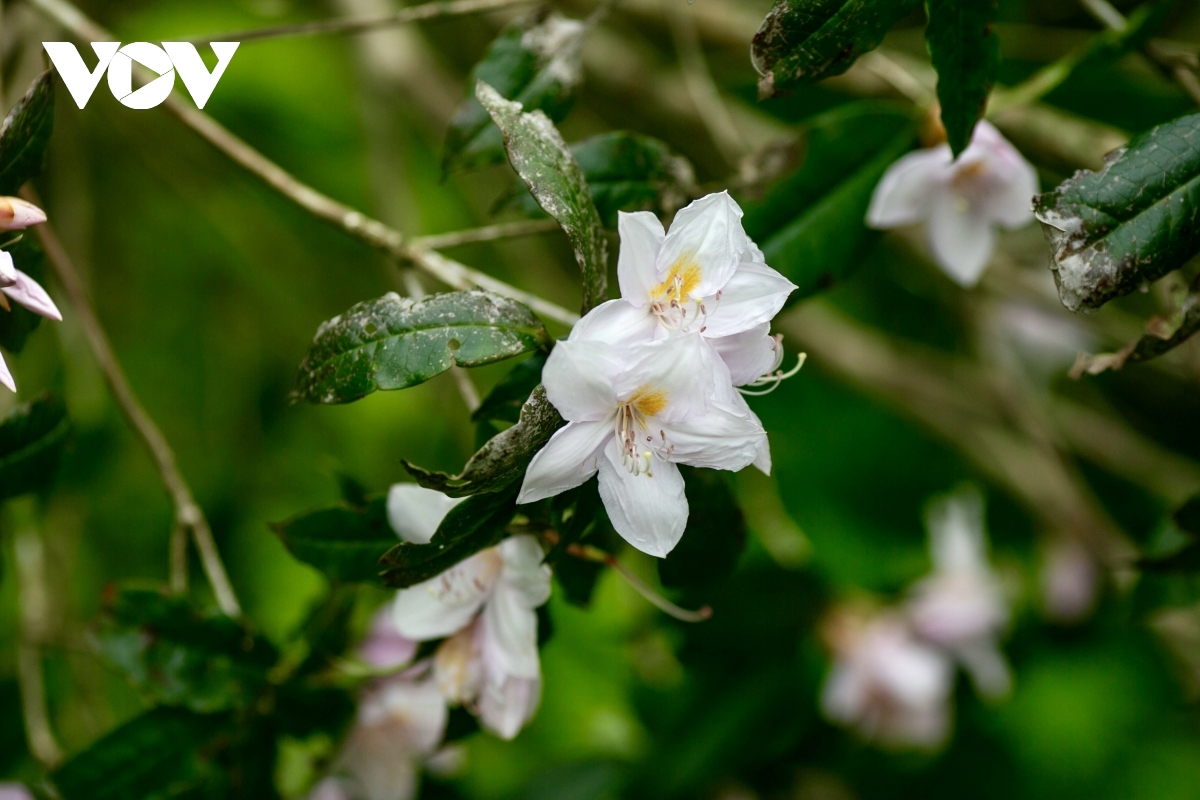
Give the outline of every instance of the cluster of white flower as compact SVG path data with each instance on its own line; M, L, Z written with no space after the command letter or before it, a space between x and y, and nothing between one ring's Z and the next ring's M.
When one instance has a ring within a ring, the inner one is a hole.
M0 307L10 311L9 298L38 315L58 321L63 318L53 301L37 281L16 268L11 254L0 249ZM46 214L35 205L16 197L0 197L0 232L21 230L46 221ZM16 391L15 381L6 363L0 356L0 382L12 391Z
M931 255L950 278L966 288L976 285L995 250L995 228L1015 229L1033 222L1032 199L1039 189L1036 171L989 122L978 122L970 145L955 159L948 143L907 154L889 168L874 191L866 219L868 226L885 230L925 222Z
M548 398L567 422L534 458L526 474L517 503L531 503L579 486L598 473L600 494L614 529L640 551L663 558L674 548L686 526L688 508L678 464L737 471L752 464L767 473L771 467L766 432L736 387L774 385L785 376L779 370L783 353L780 340L769 335L770 322L796 287L768 265L741 225L742 210L726 192L706 196L678 212L668 233L651 212L620 214L618 274L622 297L599 305L578 322L567 339L557 343L541 374Z
M942 499L931 505L927 520L934 572L914 585L903 606L869 618L845 609L835 613L826 629L835 658L821 697L823 712L834 722L855 728L864 738L886 748L936 749L946 742L950 729L954 666L961 665L980 695L990 700L1005 697L1011 689L1011 673L997 642L1009 624L1009 608L1002 585L988 564L982 500L973 488Z

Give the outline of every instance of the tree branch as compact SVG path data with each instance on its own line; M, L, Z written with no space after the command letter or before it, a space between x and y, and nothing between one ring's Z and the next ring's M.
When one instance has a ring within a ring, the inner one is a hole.
M181 591L186 587L186 549L183 539L189 532L199 554L202 566L221 610L229 616L240 616L241 609L222 562L205 515L194 499L191 489L177 467L175 454L163 434L142 406L118 362L105 333L92 307L81 279L49 224L44 223L36 228L48 259L75 309L86 339L119 408L154 460L163 483L173 503L175 518L170 550L172 590ZM38 202L31 192L26 192L32 201Z

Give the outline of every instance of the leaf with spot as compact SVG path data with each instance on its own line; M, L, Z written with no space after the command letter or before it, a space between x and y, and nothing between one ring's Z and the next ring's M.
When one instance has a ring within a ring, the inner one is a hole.
M800 166L777 181L760 200L744 203L746 232L761 245L768 263L798 286L789 301L793 303L825 289L851 273L880 234L865 227L864 220L873 190L886 169L913 146L917 125L908 113L888 103L867 101L837 108L806 123L802 135L803 154Z
M497 544L506 534L507 527L515 513L518 486L513 485L503 491L474 495L450 510L428 544L421 545L403 542L393 547L383 558L385 585L392 588L406 588L433 578L483 549Z
M571 153L583 174L605 228L616 229L618 212L649 211L661 216L673 213L698 193L693 167L686 158L676 153L665 143L655 138L625 131L614 131L592 137L570 146ZM503 205L517 207L527 214L538 214L540 210L532 196L522 190L506 198Z
M937 92L941 110L941 119L954 156L958 156L969 144L975 125L982 115L1000 64L999 39L992 28L996 13L996 0L924 0L928 21L925 33L927 46L938 77Z
M562 417L549 401L543 387L539 384L522 407L519 421L511 427L495 435L473 455L459 475L430 471L406 461L402 465L422 486L440 491L452 497L460 497L498 491L523 477L530 461L564 423Z
M71 429L66 407L57 397L45 395L12 411L0 424L0 499L7 499L31 492L45 491L51 484Z
M1200 250L1200 113L1162 124L1134 138L1127 147L1110 154L1100 172L1081 171L1050 192L1035 197L1034 210L1052 250L1052 267L1062 303L1072 311L1098 308L1111 299L1127 294L1182 266Z
M7 115L0 130L0 195L14 195L26 182L39 174L43 167L47 147L53 130L54 102L54 70L48 70L35 79L26 93Z
M388 521L385 497L369 498L365 507L336 506L302 514L284 522L272 524L272 529L295 558L317 569L333 582L378 582L382 569L380 558L397 543L397 536Z
M559 223L572 245L583 279L583 314L607 299L607 244L602 224L583 174L551 120L541 111L524 112L521 103L507 101L492 87L481 81L476 85L476 94L503 134L505 148L512 166L525 183L540 206Z
M492 86L505 98L519 102L527 109L541 109L551 120L560 121L570 109L582 77L582 50L587 28L581 21L568 19L546 7L516 20L503 30L471 72L468 82L469 94L457 111L448 130L443 160L443 171L478 167L501 161L505 155L502 137L473 93L475 83L482 81Z
M417 302L393 293L354 306L345 313L321 325L300 370L293 396L313 403L349 403L376 391L402 389L424 382L456 365L470 367L493 363L547 346L550 340L540 320L522 303L487 292L478 290L431 295Z
M845 72L859 56L878 47L888 30L913 10L918 0L778 0L753 38L751 56L760 77L759 98L771 97L781 89L808 84Z

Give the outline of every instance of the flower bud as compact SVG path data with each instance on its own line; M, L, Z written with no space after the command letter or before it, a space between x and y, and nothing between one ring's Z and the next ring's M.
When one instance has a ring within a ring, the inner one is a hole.
M4 196L0 198L0 231L5 231L22 229L45 222L47 218L44 212L36 206L20 198Z

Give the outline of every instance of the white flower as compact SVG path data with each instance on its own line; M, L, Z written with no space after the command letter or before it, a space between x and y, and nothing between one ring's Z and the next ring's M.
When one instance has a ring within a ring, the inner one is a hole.
M696 331L712 342L727 363L734 385L746 385L778 367L783 352L769 335L769 324L796 286L766 264L763 254L746 235L741 224L742 210L725 191L699 199L677 213L668 234L654 214L648 212L620 213L618 226L621 242L617 267L622 297L597 306L576 325L569 338L573 341L588 339L616 344L660 340L677 331Z
M0 250L0 307L10 311L8 299L13 300L36 314L60 322L62 315L42 286L26 274L15 268L11 254ZM46 221L45 214L37 207L18 198L0 196L0 231L20 229ZM0 357L0 383L12 391L16 391L15 381L6 363Z
M866 739L884 747L901 748L936 749L944 743L950 730L950 702L953 685L953 665L943 653L915 638L903 617L885 615L865 623L847 617L837 638L835 660L822 690L820 707L830 720L854 728Z
M981 120L967 149L955 161L948 143L908 154L888 168L873 194L865 222L872 228L887 229L925 222L930 246L934 259L953 280L967 288L978 282L995 248L995 226L1013 230L1033 221L1032 199L1039 189L1036 171L990 123Z
M527 471L517 503L530 503L577 487L599 472L599 491L614 529L637 549L664 558L680 539L687 522L688 506L678 464L737 471L753 463L767 472L771 464L766 437L760 422L729 382L728 373L713 349L695 331L656 342L618 347L596 341L559 341L541 373L548 398L567 422L534 458Z
M415 544L428 544L442 521L452 508L462 502L466 498L452 498L440 492L409 483L399 483L390 488L387 499L387 509L389 524L402 540Z
M444 735L448 717L446 702L432 679L401 675L375 683L361 697L355 722L333 766L332 775L319 783L309 795L309 800L410 800L416 796L419 770L423 762L437 751Z
M427 582L399 591L392 607L394 623L401 636L420 641L445 638L434 658L434 669L439 690L449 702L471 707L487 730L509 740L531 719L540 698L541 679L537 645L537 607L545 603L550 595L550 570L543 563L542 549L531 535L510 537L497 546L481 551ZM395 486L389 496L389 518L394 527L425 543L452 505L440 493L418 487L398 493ZM400 503L401 495L407 495L407 502Z
M0 783L0 800L33 800L33 795L23 784L13 783Z
M913 586L907 608L914 628L921 637L953 654L967 671L980 694L991 698L1004 696L1011 688L1010 669L996 641L1008 626L1009 612L1002 585L987 561L982 498L976 490L966 489L932 503L927 516L934 573Z
M376 669L386 670L400 667L409 663L416 654L417 644L412 640L401 636L395 625L391 608L385 605L374 616L366 636L358 649L359 658L368 665Z

